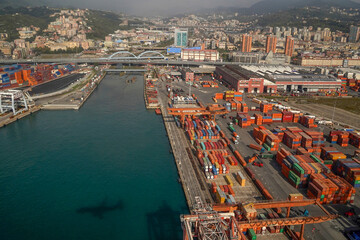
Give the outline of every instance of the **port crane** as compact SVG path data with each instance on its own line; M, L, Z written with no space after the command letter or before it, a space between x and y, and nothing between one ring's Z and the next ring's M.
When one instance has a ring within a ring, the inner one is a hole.
M243 233L244 230L254 228L273 226L285 226L285 231L294 239L302 240L304 235L304 229L306 224L312 224L324 222L337 218L338 215L329 213L316 199L307 199L305 200L264 201L245 203L234 205L214 205L211 210L207 209L195 212L193 215L182 215L181 220L184 234L183 239L186 240L191 240L196 237L199 239L209 239L208 236L212 236L212 239L232 239L245 240L247 239ZM319 216L307 216L290 217L290 209L293 207L299 207L308 206L311 205L316 205L326 214ZM261 219L256 219L257 210L264 209L276 209L284 208L287 210L286 217L281 218ZM298 236L288 227L292 225L302 225ZM237 211L240 215L233 212Z
M219 105L210 105L205 108L206 107L186 108L168 108L168 114L174 116L180 116L180 121L183 125L184 124L186 115L187 116L208 116L210 120L214 120L216 115L221 115L226 114L229 112L225 109L226 108Z

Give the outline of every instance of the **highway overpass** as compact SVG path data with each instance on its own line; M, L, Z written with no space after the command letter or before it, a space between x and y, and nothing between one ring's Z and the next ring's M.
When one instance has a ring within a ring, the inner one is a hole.
M210 62L206 61L202 62L194 61L170 60L154 59L117 59L95 58L59 58L49 59L36 58L32 59L18 59L14 60L4 59L0 59L0 65L19 64L29 64L52 63L57 63L61 64L70 63L77 63L79 64L84 63L95 64L93 63L106 64L120 64L118 63L127 64L131 64L144 65L148 64L161 65L172 65L189 66L212 65L214 66L219 65L244 65L242 66L251 65L251 66L258 65L265 65L263 64L256 64L252 63L250 64L235 62ZM266 64L266 66L280 66L276 65Z

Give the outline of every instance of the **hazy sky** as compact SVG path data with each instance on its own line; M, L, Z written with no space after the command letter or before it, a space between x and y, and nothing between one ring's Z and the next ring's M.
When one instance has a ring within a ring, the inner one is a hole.
M63 0L62 4L66 3L73 6L85 8L92 8L108 10L117 11L123 12L131 14L136 14L157 15L155 14L167 15L166 12L171 14L175 13L179 13L191 11L199 9L219 7L220 6L229 6L248 7L261 0L71 0Z
M249 7L255 3L262 0L62 0L60 4L67 4L70 6L85 8L89 8L107 10L117 11L126 13L131 14L135 14L139 15L143 14L148 15L155 15L159 14L164 16L165 15L188 12L200 9L209 8L215 8L220 6L227 7L235 6L240 7ZM360 0L352 0L355 2L360 2ZM341 0L337 0L340 2ZM48 0L53 1L55 0Z

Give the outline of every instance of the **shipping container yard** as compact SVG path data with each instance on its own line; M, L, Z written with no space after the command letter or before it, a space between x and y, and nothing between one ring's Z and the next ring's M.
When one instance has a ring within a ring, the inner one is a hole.
M221 73L225 74L227 68L233 72L227 77L221 76L218 68L202 68L145 66L143 95L146 109L154 109L155 113L162 116L179 175L179 182L183 188L190 214L181 216L184 239L223 239L346 239L345 232L360 223L360 200L357 191L360 186L360 137L359 130L292 107L285 102L279 102L269 99L269 95L275 94L276 86L268 82L257 79L260 75L241 67L221 67ZM71 64L64 65L50 64L33 66L27 65L17 65L7 66L1 69L3 106L7 107L0 117L1 127L40 109L79 109L104 78L109 65L79 67ZM343 82L340 75L330 79L345 86L337 90L339 97L346 95L345 84L353 91L357 90L358 82L347 80ZM120 75L126 86L131 86L138 78L134 75ZM248 87L242 81L248 76L253 79ZM9 77L20 81L6 85ZM16 91L6 89L18 87ZM30 100L27 105L22 99ZM17 97L11 100L10 94Z
M314 239L346 239L343 232L350 227L356 226L360 202L356 191L360 183L359 135L357 130L335 125L325 121L317 116L308 114L279 103L270 101L241 92L233 92L209 74L211 81L201 81L199 77L193 83L185 80L187 74L183 74L184 78L172 74L174 68L158 67L151 71L157 75L158 81L153 86L161 104L161 109L179 172L180 179L192 214L181 216L185 239L206 239L206 234L215 234L217 238L225 237L232 239ZM185 155L179 155L178 151L184 151ZM174 135L178 138L175 142Z

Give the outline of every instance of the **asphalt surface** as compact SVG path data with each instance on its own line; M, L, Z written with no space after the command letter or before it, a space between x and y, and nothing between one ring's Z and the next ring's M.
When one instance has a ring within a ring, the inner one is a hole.
M159 96L159 100L163 106L162 111L165 125L166 125L170 142L171 143L174 156L178 169L181 180L183 185L184 191L191 209L197 202L195 197L199 197L203 204L211 203L211 198L207 186L205 188L201 188L201 184L205 184L202 178L201 182L199 182L197 177L198 169L195 169L187 152L186 149L191 147L182 129L178 128L175 123L174 118L168 114L166 110L168 99L165 84L167 83L159 82L158 87Z
M336 239L347 239L343 233L345 229L356 226L354 219L349 219L344 217L344 213L352 207L354 207L357 214L360 214L360 198L358 193L356 195L354 204L340 205L324 205L331 213L341 215L338 219L318 224L305 226L305 239L319 239L323 240ZM281 172L281 168L275 160L261 160L264 165L262 168L256 166L248 165L253 171L257 178L260 179L265 186L276 200L283 200L287 198L290 193L296 193L301 192L306 198L306 189L296 189L290 185ZM239 144L233 145L244 157L247 161L256 151L247 146L252 143L257 144L252 136L252 130L254 126L242 129L238 126L234 126L236 131L240 135L240 140ZM217 93L229 90L223 86L219 85L219 88L191 88L191 92L195 94L204 105L214 104L212 97ZM219 117L215 120L227 136L231 138L231 134L227 127L230 120ZM344 148L336 144L332 145L350 158L356 148L350 145ZM274 123L264 126L271 130L277 126L281 125L286 127L289 126L296 126L304 130L308 129L297 123ZM319 207L313 206L307 206L311 216L320 216L324 214ZM172 82L173 88L179 88L184 89L185 93L189 91L189 87L183 82ZM326 137L331 129L325 125L311 130L318 131L322 131ZM297 208L292 211L291 216L298 216L306 208ZM258 106L258 104L252 102L244 96L243 100L249 106ZM281 143L279 147L283 147L294 153L295 152ZM236 116L235 111L227 115L230 116ZM226 102L222 100L218 100L218 105ZM325 142L325 146L330 146L330 142ZM248 114L253 115L254 111Z
M74 74L57 79L33 87L31 91L28 93L32 96L37 95L46 94L58 91L64 89L74 82L81 78L85 76L85 74L81 74L78 73Z

